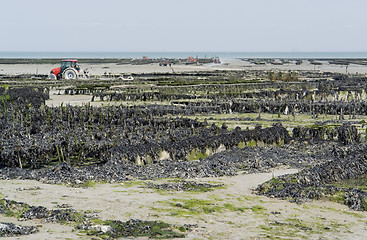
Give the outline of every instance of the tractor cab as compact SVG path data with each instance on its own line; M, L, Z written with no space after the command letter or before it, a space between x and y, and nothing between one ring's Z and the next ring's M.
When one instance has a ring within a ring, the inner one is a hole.
M80 70L79 63L78 65L78 60L62 60L61 67L61 72L63 72L68 68L72 68L77 70L78 71Z

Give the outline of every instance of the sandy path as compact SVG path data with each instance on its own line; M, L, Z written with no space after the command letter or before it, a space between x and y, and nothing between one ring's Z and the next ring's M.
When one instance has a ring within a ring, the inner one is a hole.
M327 239L362 239L367 230L367 212L358 213L348 210L346 206L334 203L320 201L299 205L285 201L253 195L251 189L274 176L297 171L298 170L280 169L272 173L252 174L218 178L197 179L196 182L209 182L224 183L225 187L211 192L199 193L155 191L151 189L143 188L145 182L139 181L122 184L101 184L88 188L76 188L59 185L42 184L36 181L12 180L0 180L0 192L8 199L25 202L31 205L42 206L52 209L59 204L69 204L73 209L97 211L100 219L116 219L124 221L132 218L146 220L160 220L175 224L198 224L198 227L188 234L187 239L202 239L217 238L233 239L264 238L269 234L273 236L281 234L277 231L289 231L297 230L297 236L323 237ZM47 224L34 221L29 221L19 223L24 225L41 224L40 232L34 235L21 237L15 239L87 239L87 237L78 235L78 232L72 232L72 227L58 224ZM186 201L191 199L211 201L212 206L226 206L223 204L230 204L243 209L239 211L226 209L210 213L187 214L182 216L172 215L177 209L168 203ZM314 230L302 230L290 223L298 221ZM267 229L275 222L285 223L281 227L275 226L271 230ZM21 190L31 188L35 186L40 187L40 190ZM0 220L9 222L9 219L2 216ZM323 231L319 229L327 228L332 229ZM15 218L10 221L16 222ZM167 180L158 180L162 182Z

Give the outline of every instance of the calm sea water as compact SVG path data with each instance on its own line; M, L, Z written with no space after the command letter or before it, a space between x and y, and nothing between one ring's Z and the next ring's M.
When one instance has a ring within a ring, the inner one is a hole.
M189 56L204 58L219 57L224 59L245 58L367 58L367 52L0 52L0 58L36 58L34 59L43 58L142 58L143 56L147 56L151 58L186 58Z

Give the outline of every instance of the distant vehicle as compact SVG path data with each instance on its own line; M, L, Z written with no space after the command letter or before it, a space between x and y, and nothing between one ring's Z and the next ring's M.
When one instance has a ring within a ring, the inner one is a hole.
M159 66L164 66L171 65L171 64L168 59L161 59L159 63Z
M127 81L130 80L134 80L134 76L133 78L132 74L128 73L121 73L117 74L111 73L105 73L100 76L103 79L118 79Z
M186 64L197 64L198 63L197 59L193 58L195 57L189 56L187 60Z
M81 69L78 63L78 60L73 60L69 59L67 60L62 60L61 65L61 67L52 69L50 72L49 78L54 80L65 79L77 79L81 77L85 77L86 73L85 71L81 71Z
M213 63L218 64L222 63L221 62L221 59L220 61L219 57L215 57L213 60Z
M128 81L133 80L134 80L134 77L130 74L121 74L118 78L118 79L123 80L130 80Z

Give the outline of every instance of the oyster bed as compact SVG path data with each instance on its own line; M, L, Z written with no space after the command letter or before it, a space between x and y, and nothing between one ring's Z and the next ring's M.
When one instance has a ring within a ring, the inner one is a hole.
M276 75L255 70L251 71L223 71L198 73L156 74L134 74L134 82L128 83L110 79L90 79L87 84L81 81L58 83L43 80L42 87L28 79L16 78L9 84L9 77L4 78L7 84L0 87L0 180L34 180L49 184L62 184L73 187L83 187L93 183L127 183L139 180L149 181L142 187L170 192L204 192L226 186L222 184L199 183L194 180L201 178L213 178L269 172L281 168L299 169L298 173L276 177L258 186L254 192L273 198L279 198L301 203L313 200L326 199L344 204L354 210L367 211L367 194L364 189L338 186L338 182L357 178L367 173L366 116L366 77L344 75L332 73L296 72L284 72ZM55 206L67 208L50 210L42 206L37 207L5 198L0 207L1 214L8 212L23 220L40 219L45 222L71 222L77 230L101 238L108 236L112 238L135 236L164 237L172 238L185 237L190 228L190 224L179 226L157 221L133 220L102 220L71 208L67 204ZM63 97L82 95L91 97L89 103L75 106L61 103L58 107L48 104L54 96L51 92ZM38 227L23 227L4 223L0 225L0 234L7 236L36 233ZM153 182L168 178L173 180L159 184ZM245 210L226 205L227 209ZM183 203L176 203L177 207L187 206ZM28 188L34 192L40 188Z

